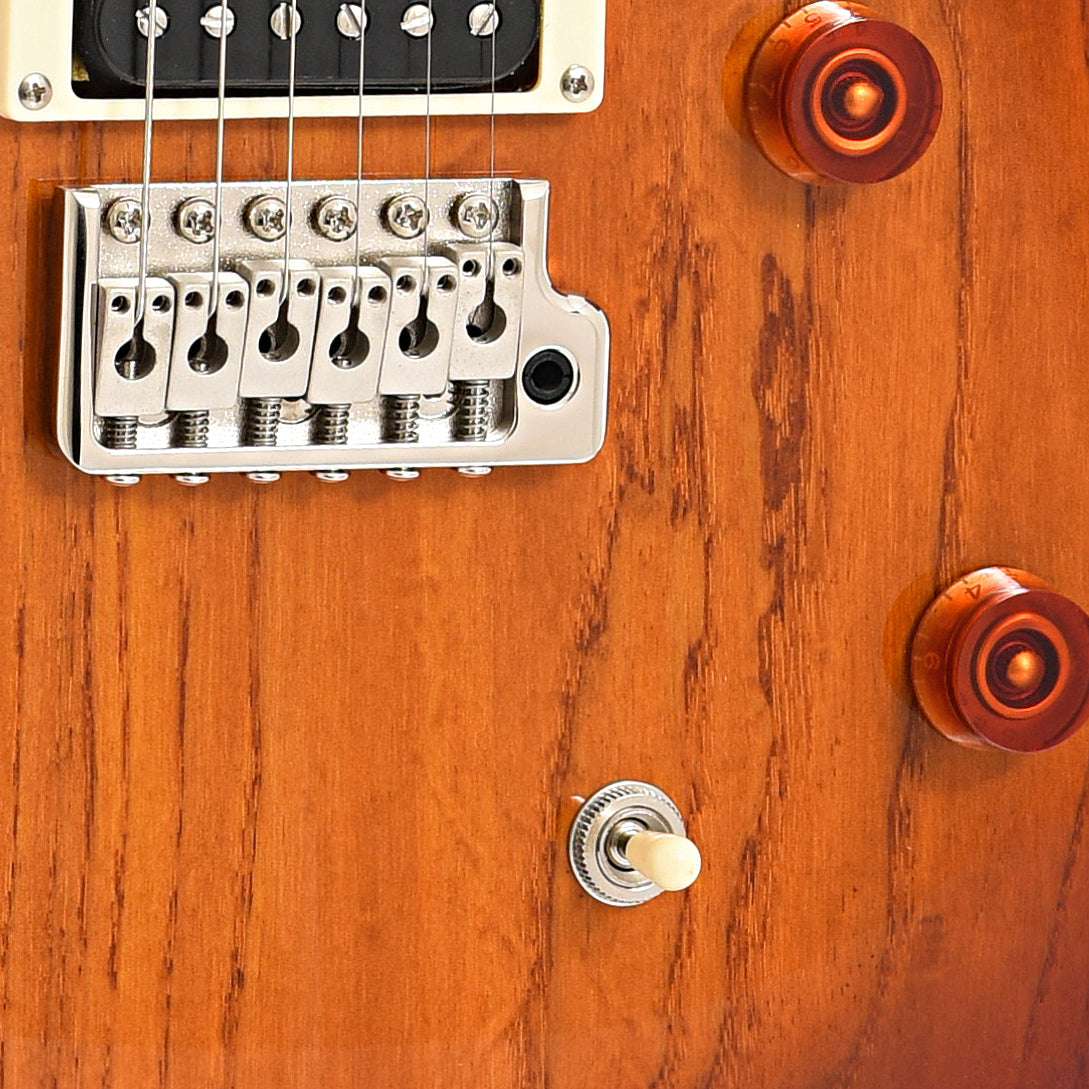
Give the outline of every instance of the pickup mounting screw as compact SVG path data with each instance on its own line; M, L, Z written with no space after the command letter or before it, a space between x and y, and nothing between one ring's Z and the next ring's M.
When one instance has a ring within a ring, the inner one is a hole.
M595 79L592 72L584 66L579 64L573 64L564 73L561 82L561 88L564 98L573 103L581 103L590 98L595 88Z
M285 202L278 197L264 196L251 201L246 209L245 218L247 227L254 236L265 242L275 242L283 238L287 230L287 212Z
M345 3L340 6L336 21L338 32L344 37L351 40L358 40L370 21L362 5Z
M432 12L427 4L416 3L410 5L405 9L400 24L403 31L412 37L421 38L427 36L433 27L434 19Z
M218 39L222 34L224 21L223 6L215 5L207 10L200 20L200 25L210 37ZM228 7L226 14L226 32L228 36L235 30L235 18L234 11Z
M460 198L456 205L455 218L458 227L467 237L475 239L484 239L489 237L497 226L499 215L497 204L486 194L474 193L467 194Z
M156 39L161 38L169 26L170 18L167 12L161 7L156 8ZM149 23L149 7L145 7L137 11L136 16L137 27L140 34L146 39L148 35Z
M106 223L112 237L117 241L124 244L134 244L140 241L142 232L143 213L141 203L135 199L123 198L114 201L109 207L106 214Z
M336 242L343 242L351 238L356 231L358 214L354 202L342 197L328 197L318 205L314 215L315 224L319 233L328 240Z
M470 32L477 37L488 37L495 33L498 28L500 20L499 13L494 2L492 3L480 3L473 7L469 13L468 20Z
M24 108L33 111L39 111L48 106L53 96L53 88L48 78L40 73L31 73L21 81L18 91L19 99Z
M285 42L298 34L302 27L302 16L292 4L286 3L280 3L272 12L270 18L270 28L275 35Z
M206 244L214 238L216 229L216 209L213 203L203 198L191 198L186 200L179 206L176 221L178 233L185 239L194 244Z
M422 234L427 225L429 218L428 210L422 199L412 194L396 196L385 207L385 219L389 230L398 237L404 239L413 239Z

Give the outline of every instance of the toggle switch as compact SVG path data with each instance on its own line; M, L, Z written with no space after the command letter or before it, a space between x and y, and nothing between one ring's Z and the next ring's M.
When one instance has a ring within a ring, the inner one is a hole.
M964 745L1030 753L1050 748L1071 736L1089 719L1089 616L1076 604L1033 575L1011 568L989 567L965 576L935 599L921 619L912 642L910 666L912 682L920 708L932 725L947 737Z
M664 891L679 891L689 887L699 875L703 863L697 846L685 836L685 824L678 808L666 794L649 784L637 781L619 781L601 789L583 804L570 831L569 856L573 870L581 886L597 900L615 906L630 906L653 899Z
M937 67L927 48L908 31L861 5L822 0L805 6L781 21L759 45L749 66L744 89L744 110L753 138L766 157L782 171L803 182L875 182L891 178L914 164L929 146L940 121L943 91Z

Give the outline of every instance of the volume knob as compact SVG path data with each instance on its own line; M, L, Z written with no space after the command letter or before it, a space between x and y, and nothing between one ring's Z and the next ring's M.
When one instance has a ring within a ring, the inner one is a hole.
M929 607L917 627L911 649L911 677L919 705L931 724L952 740L968 745L1028 753L1049 748L1068 738L1089 719L1089 616L1078 606L1030 574L1015 569L990 567L974 572L947 589Z
M802 8L780 22L758 47L749 67L744 93L746 117L757 145L774 165L789 175L805 182L874 182L893 177L910 167L929 146L941 118L942 92L940 76L928 49L909 32L862 6L822 0Z

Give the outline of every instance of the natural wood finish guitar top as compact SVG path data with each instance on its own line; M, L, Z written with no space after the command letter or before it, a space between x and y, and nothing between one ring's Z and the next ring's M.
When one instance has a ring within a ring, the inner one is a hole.
M932 148L907 175L873 187L811 189L777 174L729 125L720 96L721 63L754 3L691 8L610 0L607 104L591 117L499 119L499 168L552 179L551 273L559 289L582 292L607 309L614 333L610 438L587 467L506 470L480 482L437 470L406 486L369 473L335 489L298 474L269 489L226 476L192 492L162 478L121 493L66 466L51 444L57 298L54 184L136 179L139 126L14 126L0 130L12 172L0 232L0 325L6 332L0 438L0 1089L435 1089L1085 1089L1089 1084L1089 732L1033 758L973 752L946 742L912 709L904 661L912 625L943 582L986 563L1021 566L1089 605L1089 308L1089 98L1082 5L888 0L882 9L929 45L945 80L945 117ZM567 870L564 841L575 798L618 778L646 778L677 799L705 861L696 886L634 910L611 910L581 893ZM353 176L354 123L299 122L300 176ZM210 177L214 131L207 123L162 125L156 138L159 177ZM274 178L284 171L281 123L230 124L229 176ZM368 125L367 165L390 175L422 172L422 123L386 120ZM487 119L438 121L435 169L445 173L487 170Z

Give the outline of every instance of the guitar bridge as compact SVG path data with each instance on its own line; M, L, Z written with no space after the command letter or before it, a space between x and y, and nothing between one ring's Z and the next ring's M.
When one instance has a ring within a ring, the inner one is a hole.
M57 435L62 452L80 469L126 485L146 474L171 474L184 483L203 483L212 473L241 472L263 482L295 469L340 481L353 469L380 469L407 478L427 466L447 466L480 475L497 465L581 462L593 457L604 440L609 333L604 313L580 297L556 293L545 269L549 184L540 180L443 180L428 182L363 181L357 210L355 182L296 182L289 216L280 196L260 183L229 183L222 188L218 274L212 271L214 186L157 184L150 188L148 239L140 239L139 186L113 185L64 190L63 292ZM140 250L145 244L148 263L140 276Z

